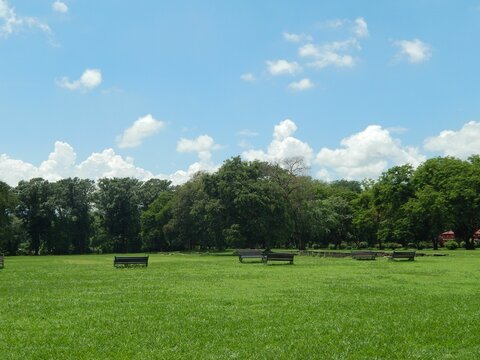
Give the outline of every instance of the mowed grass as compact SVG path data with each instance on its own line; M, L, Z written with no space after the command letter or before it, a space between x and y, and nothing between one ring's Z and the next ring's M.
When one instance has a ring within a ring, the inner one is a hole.
M422 257L413 262L378 259L374 261L296 256L294 265L263 265L259 263L242 264L233 256L186 254L151 254L148 268L114 269L111 255L32 257L7 257L4 269L0 270L0 359L7 359L480 359L480 251L451 251L447 257Z

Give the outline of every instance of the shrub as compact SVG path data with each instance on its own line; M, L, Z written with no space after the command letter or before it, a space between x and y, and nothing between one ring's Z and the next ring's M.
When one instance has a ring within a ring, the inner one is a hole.
M423 241L420 241L417 245L417 249L420 250L421 250L431 247L431 244L427 242Z
M388 243L384 243L384 248L387 249L391 249L393 250L398 249L403 247L403 245L398 243L392 242L386 242Z
M310 247L315 250L316 250L321 248L322 247L318 244L314 244Z
M453 240L450 240L445 243L445 247L450 250L454 250L458 248L458 244L457 242Z
M364 249L368 248L368 243L364 241L363 241L359 243L358 246L359 249Z
M413 243L409 243L408 242L407 247L411 249L415 249L417 248L417 244Z
M466 242L465 241L461 241L460 243L460 247L463 248L467 247L466 246Z
M336 250L336 245L334 244L329 244L328 247L329 250Z

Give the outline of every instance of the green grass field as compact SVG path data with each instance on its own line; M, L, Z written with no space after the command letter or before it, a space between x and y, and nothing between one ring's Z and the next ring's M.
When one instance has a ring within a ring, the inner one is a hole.
M422 257L413 262L403 261L393 262L380 258L375 261L297 256L294 265L263 265L259 263L242 264L233 256L187 254L151 254L148 268L117 269L112 266L113 255L30 257L6 257L5 269L0 269L0 359L9 359L480 359L480 252L450 251L447 257Z

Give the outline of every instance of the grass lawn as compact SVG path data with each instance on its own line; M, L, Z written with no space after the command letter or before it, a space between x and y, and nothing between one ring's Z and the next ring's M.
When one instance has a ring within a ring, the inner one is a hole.
M148 268L117 269L112 266L113 255L30 257L6 257L4 269L0 269L0 359L9 359L480 359L480 251L469 252L458 250L449 252L447 257L421 257L413 261L390 261L380 258L374 261L296 256L294 265L263 265L259 263L242 264L233 256L186 254L151 254Z

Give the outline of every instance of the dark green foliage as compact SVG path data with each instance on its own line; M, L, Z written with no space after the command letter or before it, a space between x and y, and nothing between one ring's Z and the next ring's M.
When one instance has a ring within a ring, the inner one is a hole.
M60 254L98 252L121 252L224 249L229 248L296 248L302 250L307 247L340 249L363 248L439 248L439 234L447 230L453 230L459 243L467 249L474 249L473 233L480 227L480 155L465 160L449 157L429 159L415 170L411 165L396 166L386 171L376 180L354 181L340 180L329 183L311 179L306 173L308 168L300 157L288 159L279 164L243 161L239 156L229 159L213 174L199 173L182 186L172 187L170 181L154 179L144 182L129 178L99 179L96 184L90 180L68 179L52 182L40 178L20 182L14 190L0 182L0 252L11 254Z
M458 244L457 242L453 240L450 240L448 241L443 245L448 249L451 250L456 250L458 248Z

